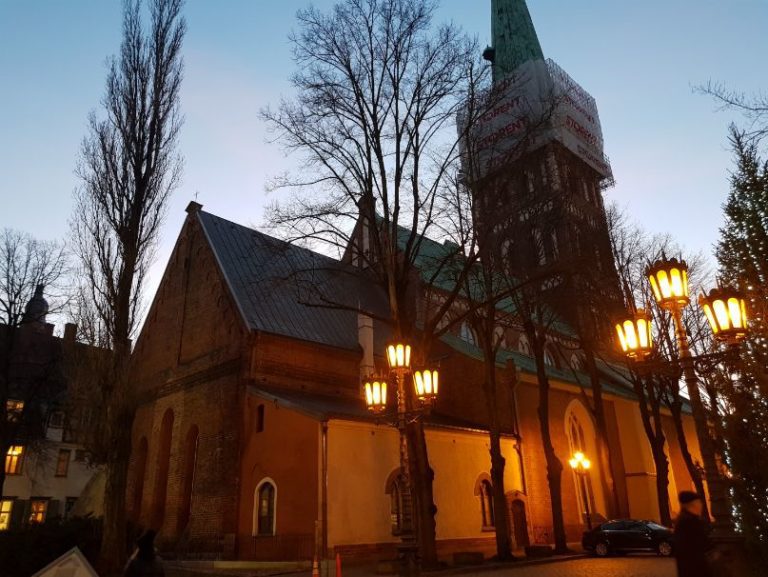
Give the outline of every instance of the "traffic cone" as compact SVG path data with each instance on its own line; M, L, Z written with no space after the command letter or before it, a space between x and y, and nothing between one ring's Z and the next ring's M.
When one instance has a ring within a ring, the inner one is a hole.
M317 556L316 554L313 559L312 572L312 577L320 577L319 566Z
M337 551L336 558L336 577L342 577L342 568L341 557L339 553Z

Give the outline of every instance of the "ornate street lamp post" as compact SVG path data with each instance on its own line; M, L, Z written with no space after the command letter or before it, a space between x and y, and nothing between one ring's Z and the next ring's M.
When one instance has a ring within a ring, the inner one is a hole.
M390 371L390 376L396 388L397 405L395 425L399 433L400 487L400 534L401 542L398 546L400 564L399 573L402 577L413 577L419 574L418 555L418 547L415 530L413 507L413 487L408 450L406 429L410 419L418 419L432 407L437 397L439 376L437 370L423 369L412 371L411 364L411 346L404 342L395 342L387 345L386 355ZM371 377L364 382L365 398L369 410L376 414L383 414L387 407L387 378ZM415 395L420 406L414 410L409 409L407 384L409 373L412 377Z
M586 521L588 530L592 531L592 524L588 488L587 486L589 471L591 467L591 461L581 452L576 452L569 461L569 465L577 476L584 504Z
M732 504L718 464L714 442L710 434L708 419L701 397L694 361L716 357L718 353L694 357L691 352L687 333L682 318L683 309L690 304L688 281L688 268L685 261L672 258L659 260L647 268L646 274L656 301L660 308L669 312L673 319L680 364L689 399L704 466L704 474L709 492L712 514L714 518L713 537L722 544L735 539L735 530L732 513ZM717 288L702 296L699 300L716 339L734 349L746 335L747 317L744 299L738 292L728 288ZM639 314L616 325L618 340L623 351L630 359L641 361L648 357L652 351L650 320L644 314L642 321L638 320Z

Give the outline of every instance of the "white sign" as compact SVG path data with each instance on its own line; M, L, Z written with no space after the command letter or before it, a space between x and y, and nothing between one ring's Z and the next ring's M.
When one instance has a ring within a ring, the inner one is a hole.
M32 577L98 577L98 575L77 547L75 547L33 575Z
M537 60L527 62L516 69L512 75L478 98L470 139L472 150L468 150L465 141L463 148L464 158L472 162L475 167L464 167L474 176L481 177L504 165L524 152L536 149L556 139L605 178L611 178L611 169L603 153L603 138L595 100L552 61ZM465 131L470 113L469 108L459 119L459 129Z

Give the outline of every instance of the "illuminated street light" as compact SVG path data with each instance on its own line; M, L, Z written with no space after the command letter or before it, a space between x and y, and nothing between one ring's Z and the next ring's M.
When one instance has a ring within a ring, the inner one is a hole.
M439 375L437 370L424 369L415 371L413 377L416 395L423 406L430 406L434 404L436 400L438 392L438 381Z
M741 293L731 288L723 287L713 289L707 294L700 295L699 302L703 309L715 337L719 340L729 345L735 345L745 338L747 331L747 316L745 299Z
M587 487L589 471L591 467L591 461L585 456L583 452L576 452L568 462L571 468L577 476L582 494L582 498L585 509L585 516L588 530L592 530L591 514L590 510L589 497Z
M668 310L685 307L690 303L688 280L688 264L684 261L673 258L658 260L646 270L646 275L650 283L654 297L661 308Z
M616 329L618 340L623 351L629 358L642 360L651 355L653 349L652 328L652 321L643 309L638 309L632 317L616 324Z

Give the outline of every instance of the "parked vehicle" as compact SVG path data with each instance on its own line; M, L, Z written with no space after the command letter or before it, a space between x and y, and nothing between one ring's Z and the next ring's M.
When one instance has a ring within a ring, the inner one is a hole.
M583 534L582 544L584 549L600 557L604 557L613 554L646 551L652 551L661 556L672 556L672 530L656 523L648 521L626 519L609 521Z

